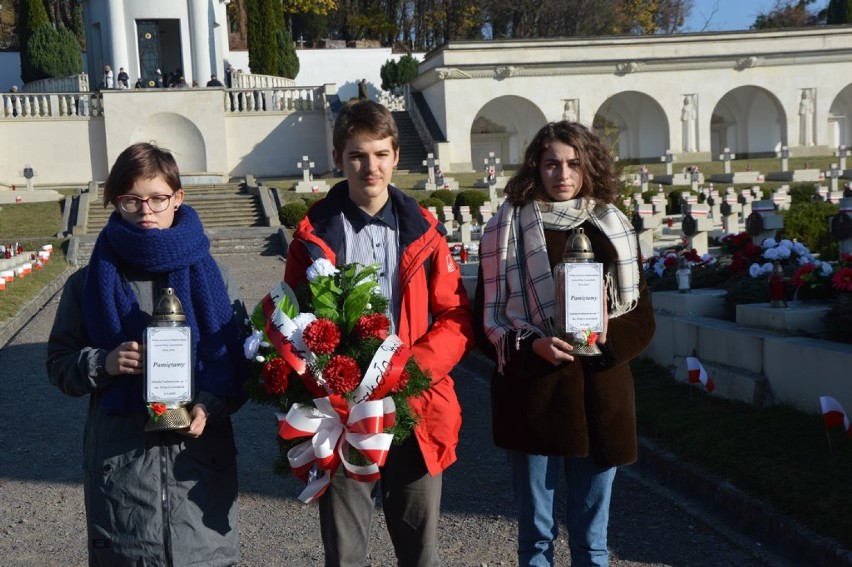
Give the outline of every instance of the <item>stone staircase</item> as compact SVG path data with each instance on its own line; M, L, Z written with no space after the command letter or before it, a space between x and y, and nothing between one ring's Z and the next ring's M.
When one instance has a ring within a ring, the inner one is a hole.
M286 253L286 236L280 227L267 226L262 203L260 198L247 192L242 184L226 184L190 185L184 187L185 195L184 203L193 207L198 213L211 244L212 255L248 253L267 255L282 255ZM85 234L73 236L69 244L68 259L71 264L81 266L87 264L97 237L113 210L112 206L104 208L100 199L93 199L89 206Z
M246 192L240 184L224 184L190 185L184 187L185 197L184 202L192 207L198 212L205 229L260 226L264 225L262 207L257 197ZM104 208L100 200L90 203L86 234L97 234L106 223L113 210L111 206Z
M423 161L427 159L427 151L423 143L409 114L405 111L394 111L392 114L397 124L400 140L400 160L396 170L422 173L426 171Z

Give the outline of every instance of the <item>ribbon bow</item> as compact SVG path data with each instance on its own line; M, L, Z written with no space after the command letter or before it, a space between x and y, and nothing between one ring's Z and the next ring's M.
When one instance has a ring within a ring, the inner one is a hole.
M293 404L287 414L276 414L279 421L279 435L286 440L310 436L312 438L292 448L288 453L288 459L294 474L308 484L298 497L305 504L312 502L324 493L339 465L343 464L347 476L364 482L378 480L380 476L379 467L384 465L394 435L384 433L385 429L393 426L395 419L395 405L392 397L356 403L351 405L341 396L334 395L313 400L316 407L303 404ZM356 449L372 463L366 465L355 465L348 460L350 446Z

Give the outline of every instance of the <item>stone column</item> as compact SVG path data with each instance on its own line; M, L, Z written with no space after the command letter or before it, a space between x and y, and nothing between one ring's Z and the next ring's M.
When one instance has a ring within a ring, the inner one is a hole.
M204 86L212 73L211 57L210 32L208 9L208 0L191 0L189 7L189 25L191 49L191 57L193 77L185 77L189 84L193 78ZM267 39L274 42L275 38Z
M89 70L89 76L95 81L95 85L99 85L103 74L103 65L110 65L115 76L121 66L127 70L131 69L128 53L128 41L124 5L123 1L106 2L109 25L109 43L103 54L104 60L100 69Z

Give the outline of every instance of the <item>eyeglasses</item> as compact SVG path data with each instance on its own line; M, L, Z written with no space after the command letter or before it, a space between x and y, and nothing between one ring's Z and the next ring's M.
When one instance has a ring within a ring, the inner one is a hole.
M155 213L161 212L167 209L170 201L174 194L160 194L154 195L146 199L142 199L136 196L130 195L122 195L117 197L118 205L124 212L131 213L139 213L143 208L143 204L147 203L150 210Z

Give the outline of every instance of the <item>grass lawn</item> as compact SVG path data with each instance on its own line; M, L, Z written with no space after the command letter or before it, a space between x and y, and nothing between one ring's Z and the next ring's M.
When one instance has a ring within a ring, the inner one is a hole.
M737 487L798 521L815 532L832 538L852 550L852 517L847 513L852 507L852 442L841 429L825 431L818 405L811 416L786 406L758 408L744 403L711 396L696 386L676 382L664 368L645 360L636 360L632 365L636 383L636 398L639 434L677 455L682 461L689 462L730 482Z

